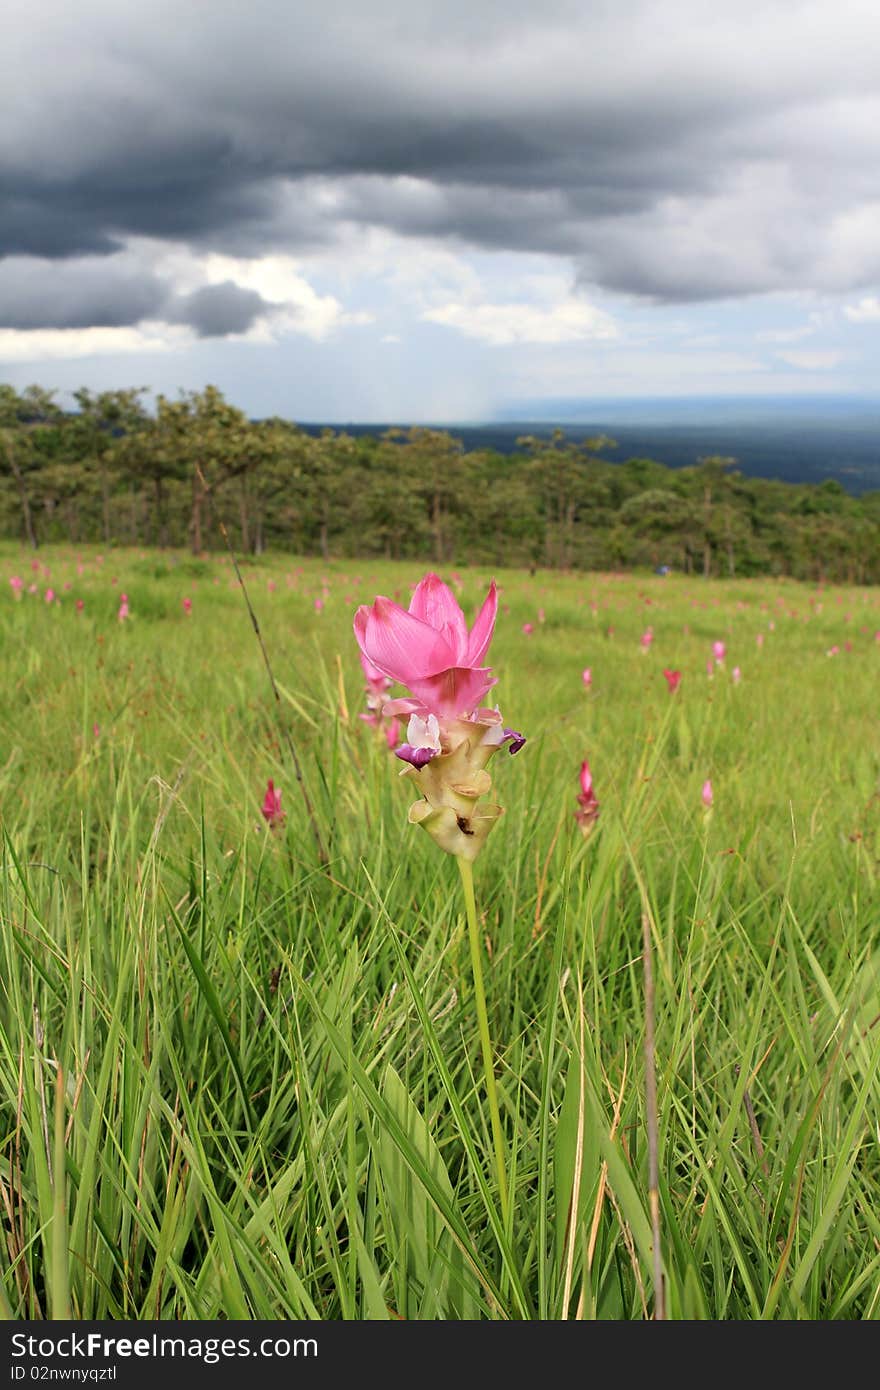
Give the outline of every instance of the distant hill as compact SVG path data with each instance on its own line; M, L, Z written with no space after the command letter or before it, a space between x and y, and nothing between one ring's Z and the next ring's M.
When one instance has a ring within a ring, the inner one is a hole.
M699 457L713 454L734 457L742 474L794 483L817 483L833 478L854 495L880 489L880 402L831 397L822 399L636 401L587 403L565 400L541 406L540 417L531 401L532 418L504 419L479 425L438 422L431 427L448 431L469 451L484 449L512 453L519 435L549 436L557 426L575 440L606 433L616 441L616 448L604 452L613 461L646 456L672 467L692 466ZM301 424L311 434L328 427L355 435L382 434L391 424L326 424Z

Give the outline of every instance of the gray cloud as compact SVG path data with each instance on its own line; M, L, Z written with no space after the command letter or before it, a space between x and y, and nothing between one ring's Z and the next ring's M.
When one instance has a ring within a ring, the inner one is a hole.
M189 324L200 338L214 338L246 332L259 316L272 308L256 291L245 289L230 281L207 286L179 299L166 316L170 321Z
M26 330L46 328L118 327L156 316L160 313L168 294L167 286L152 274L101 260L47 263L33 258L17 257L0 260L0 327Z
M859 0L720 3L708 9L703 0L545 0L447 0L441 8L427 0L324 0L319 12L310 0L219 0L208 9L147 0L136 11L113 0L36 0L7 19L0 65L0 255L63 258L112 252L136 235L248 255L331 246L342 226L381 226L411 237L448 238L482 248L549 252L574 258L582 282L656 300L702 299L787 289L855 289L873 284L879 276L875 170L880 160L880 91L875 74L880 12ZM260 309L215 286L190 299L191 321L203 335L240 330ZM55 314L111 313L96 287L93 311L72 303ZM6 313L40 317L19 298Z

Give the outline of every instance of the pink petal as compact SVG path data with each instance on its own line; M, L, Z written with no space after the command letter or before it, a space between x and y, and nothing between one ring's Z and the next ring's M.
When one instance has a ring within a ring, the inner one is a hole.
M413 681L435 674L454 664L455 658L446 637L412 615L388 598L380 595L371 607L361 605L354 618L354 629L360 648L372 664L389 677L412 689Z
M469 714L478 707L482 699L493 685L497 683L488 668L451 667L435 675L406 681L414 696L421 701L426 708L441 717L453 718Z
M589 798L591 795L593 786L591 772L588 761L583 760L580 771L580 783L583 796Z
M408 612L435 631L444 633L454 654L451 664L467 661L468 639L467 625L460 606L449 588L435 573L429 572L419 583L413 593Z
M473 666L478 666L485 656L492 638L497 617L498 606L497 587L493 579L486 598L471 630L467 644L466 661Z

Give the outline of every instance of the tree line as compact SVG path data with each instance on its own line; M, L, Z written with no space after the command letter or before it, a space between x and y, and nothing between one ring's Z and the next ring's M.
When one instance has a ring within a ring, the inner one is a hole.
M0 536L21 539L34 548L48 542L190 547L196 554L220 544L218 518L240 551L257 555L270 548L323 556L409 558L432 562L605 570L662 565L703 576L773 574L833 582L880 583L880 491L853 498L837 481L798 485L741 476L734 459L711 456L676 470L644 457L611 463L602 452L614 442L604 437L576 441L557 430L549 438L521 437L513 454L465 449L449 432L418 427L356 437L328 429L315 436L283 418L252 421L212 386L147 406L145 389L75 392L77 411L64 412L49 391L33 385L20 392L0 383Z

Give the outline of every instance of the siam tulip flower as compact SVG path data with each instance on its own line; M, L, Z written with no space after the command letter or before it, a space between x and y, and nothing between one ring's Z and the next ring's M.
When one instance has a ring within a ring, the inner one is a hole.
M368 660L361 651L360 658L366 682L366 694L367 712L360 713L359 718L375 729L383 731L389 748L392 752L399 739L399 721L395 716L387 720L383 714L383 707L393 682Z
M55 591L50 587L45 590L44 601L48 604L52 604L56 599Z
M590 767L586 759L581 763L580 774L580 784L581 790L577 797L579 809L573 814L585 838L591 833L599 814L599 803L595 795Z
M188 597L184 597L182 601L182 605L185 613L188 617L191 615L193 606L192 599Z
M704 806L707 810L711 808L713 804L713 792L711 780L706 779L702 787L701 798Z
M763 632L759 632L756 636L756 644L759 648L763 647L765 639Z
M534 626L531 622L527 622L523 624L522 629L523 634L528 636L532 634L534 630Z
M738 666L733 668L732 673L732 680L735 685L740 683L741 677L741 671Z
M9 579L10 586L11 586L16 600L20 600L22 595L22 590L24 586L24 582L19 575L14 575Z
M28 592L31 594L36 594L38 591L38 587L36 583L31 583L28 587Z
M281 807L282 793L274 787L273 779L269 779L264 799L261 808L261 813L270 828L274 829L282 825L286 814Z
M583 683L586 689L590 689L592 682L592 675L591 668L585 668L582 673L582 677Z
M666 679L670 695L675 692L679 687L682 677L682 673L678 670L663 669L663 674Z
M81 613L84 609L84 601L81 597L76 600L76 611Z
M34 558L31 562L31 568L33 573L38 573L40 568L40 562Z
M322 612L324 605L324 600L320 597L315 597L314 602L314 607L316 612Z
M545 623L545 611L543 608L539 608L537 614L538 622L542 624Z
M708 659L706 665L706 671L707 675L710 680L714 678L714 667L713 663L711 659Z
M99 723L95 722L93 725L93 735L96 739L100 737L101 731Z
M830 657L835 656L839 654L839 646L835 644L828 649L826 655Z
M644 652L648 652L653 641L653 632L652 627L649 626L642 635L640 641L641 647Z
M406 740L395 752L407 765L401 774L411 777L422 797L410 809L409 822L423 825L440 847L468 864L475 860L502 807L477 804L492 786L485 764L504 743L513 754L524 745L525 736L506 726L499 711L480 704L497 679L483 663L495 628L498 600L494 581L470 631L452 590L431 572L415 587L408 611L383 595L356 610L354 628L364 664L409 688L412 697L387 701L381 709L385 717L409 715Z
M714 660L719 664L723 662L726 654L726 647L724 641L716 640L713 644L712 648Z
M128 598L127 594L123 593L120 596L120 604L118 612L118 621L123 622L129 618L130 614Z

